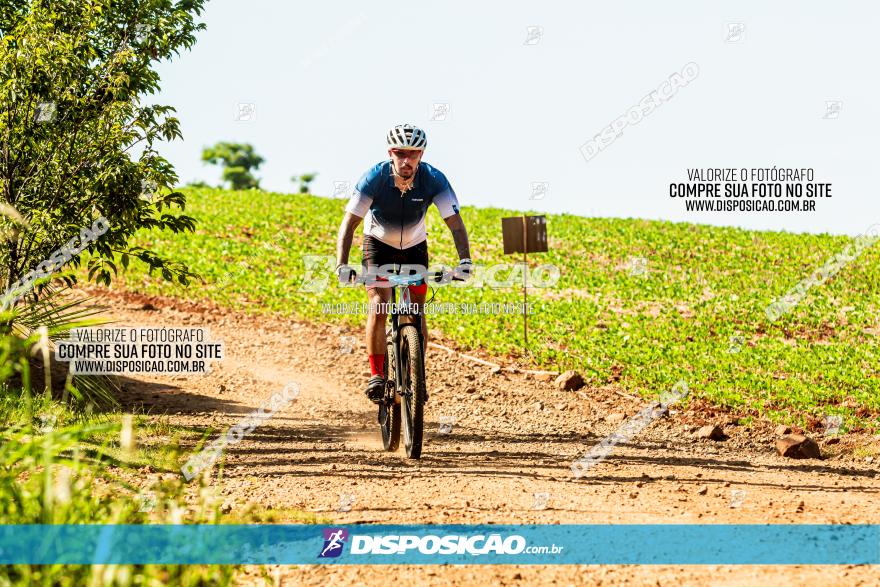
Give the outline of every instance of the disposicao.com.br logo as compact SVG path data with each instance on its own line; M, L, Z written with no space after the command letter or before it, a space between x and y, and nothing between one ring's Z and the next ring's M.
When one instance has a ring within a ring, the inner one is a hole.
M351 555L404 555L416 552L425 555L461 555L468 554L473 556L488 555L549 554L560 554L564 547L555 545L529 546L524 536L513 534L505 537L500 534L495 533L486 535L482 534L471 535L452 534L440 535L433 534L421 535L351 535L349 551ZM319 558L337 557L342 553L344 544L349 537L345 529L324 529L324 546Z
M338 557L342 554L345 542L347 541L349 535L348 530L339 528L329 528L323 530L324 543L319 558L333 558Z

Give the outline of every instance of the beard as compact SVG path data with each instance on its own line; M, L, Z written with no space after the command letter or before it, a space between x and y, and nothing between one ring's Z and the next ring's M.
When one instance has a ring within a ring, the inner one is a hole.
M402 195L412 188L412 184L415 176L415 168L409 168L408 172L404 169L401 174L392 164L393 175L395 186L400 190ZM408 173L404 176L402 173Z

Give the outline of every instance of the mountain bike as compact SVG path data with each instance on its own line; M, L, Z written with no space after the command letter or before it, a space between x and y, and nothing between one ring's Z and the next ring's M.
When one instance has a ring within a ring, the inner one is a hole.
M421 330L421 319L417 308L411 303L408 285L418 285L426 281L442 281L452 273L445 269L422 274L400 275L400 265L396 274L387 276L388 281L392 284L390 300L391 307L389 328L386 337L385 371L386 379L385 396L379 404L378 420L381 431L384 449L391 452L398 450L402 423L405 449L408 457L416 459L420 457L422 449L424 421L424 407L427 394L425 380L425 364L423 350L424 335ZM397 304L397 288L402 285L401 304ZM404 323L400 321L400 316L413 316L412 320ZM460 281L456 276L451 278Z

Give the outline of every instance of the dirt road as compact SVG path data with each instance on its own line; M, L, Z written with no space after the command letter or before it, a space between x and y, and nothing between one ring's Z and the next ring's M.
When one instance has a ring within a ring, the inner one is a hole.
M277 509L300 508L340 523L880 523L878 457L853 456L855 446L877 448L880 438L848 436L822 449L826 459L798 461L780 458L773 449L773 425L761 421L748 428L732 424L732 417L701 405L656 421L581 479L574 479L569 465L647 404L613 388L564 392L524 374L491 372L489 368L433 348L428 353L427 439L422 459L416 462L382 451L373 407L361 393L368 374L361 332L270 317L255 317L179 301L94 289L119 325L204 326L225 344L226 358L205 377L140 377L128 380L122 401L129 410L171 415L177 425L230 427L291 381L301 385L300 398L229 450L221 490L232 507L254 502ZM790 585L878 585L879 567L589 566L523 566L513 567L274 567L268 571L282 585L325 585L386 584L391 581L431 585L766 585L777 580ZM720 422L729 438L722 442L692 438L694 426ZM256 569L249 569L242 582L264 584ZM699 393L699 382L689 382L692 392Z

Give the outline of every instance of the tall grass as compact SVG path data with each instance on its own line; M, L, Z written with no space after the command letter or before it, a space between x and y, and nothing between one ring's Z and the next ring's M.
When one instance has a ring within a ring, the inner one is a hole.
M188 491L179 474L167 474L159 478L145 496L132 480L139 481L135 467L141 465L137 447L127 439L137 437L132 417L113 414L84 418L47 394L30 389L31 374L28 359L36 338L23 339L14 335L0 336L0 521L4 524L81 524L218 523L220 519L219 504L209 487L201 486ZM0 585L230 585L237 567L198 565L9 565L0 567ZM162 453L165 461L153 464L176 471L177 456L173 451Z

